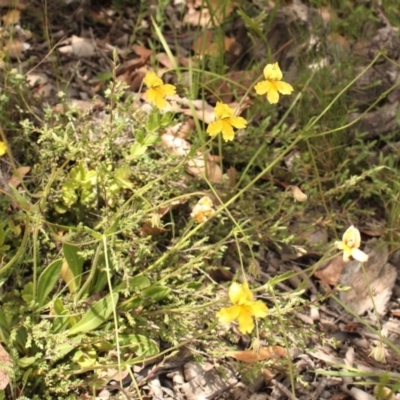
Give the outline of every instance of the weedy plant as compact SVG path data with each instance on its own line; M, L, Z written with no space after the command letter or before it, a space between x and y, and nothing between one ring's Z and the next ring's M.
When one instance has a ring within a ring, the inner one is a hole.
M174 354L184 345L213 355L224 356L226 346L235 347L236 341L229 324L237 320L240 333L252 335L253 342L290 347L287 331L296 332L289 339L304 347L311 331L301 328L291 315L292 310L306 305L303 289L281 294L276 285L294 276L294 272L275 277L257 288L249 281L259 273L256 249L268 243L301 244L301 239L286 228L312 208L325 215L323 222L333 231L369 214L357 208L353 198L378 199L386 193L382 203L398 195L387 188L398 168L395 162L364 168L370 150L363 145L360 133L351 143L355 158L343 156L342 148L350 142L338 133L349 127L341 120L335 122L332 115L346 108L345 93L358 77L352 76L339 92L334 87L329 94L322 84L328 72L299 71L299 77L306 76L300 85L285 82L278 63L270 60L246 93L260 96L242 117L221 100L216 103L214 120L205 128L197 118L192 149L181 156L169 153L161 144L160 135L181 117L165 109L177 88L164 82L155 71L149 71L143 82L147 104L143 106L116 77L117 58L114 54L113 78L104 94L108 103L97 113L84 113L70 106L61 114L48 107L36 120L24 107L20 90L26 84L23 77L11 69L5 76L7 91L0 97L1 113L12 103L28 117L6 122L1 133L0 153L18 182L2 182L0 241L2 260L0 268L0 341L5 344L13 360L11 398L22 394L32 399L74 399L81 393L91 391L93 395L119 372L130 373L137 397L142 396L130 367ZM241 175L235 184L213 184L207 175L188 179L185 170L187 163L200 150L207 165L207 153L214 150L234 163L233 155L240 154ZM188 67L189 75L197 85L189 102L199 96L205 98L206 90L200 78L202 74L223 80L220 61L212 56L203 58L199 67ZM229 288L223 288L212 278L216 268L226 269L225 257L228 252L239 260L239 267ZM339 246L349 256L360 255L359 236L347 233ZM296 185L292 191L297 203L274 183L286 173ZM292 102L287 112L280 117L273 106L283 94ZM162 13L157 13L153 22L155 31L168 54L173 55L158 26ZM23 178L17 167L19 162L32 167L28 177ZM285 361L294 392L296 377L289 359ZM287 156L293 156L291 172L282 167ZM303 114L310 104L317 105L315 115ZM328 258L333 246L325 244L320 249ZM267 18L265 14L254 28L262 33L261 26ZM397 222L398 207L393 207L392 226ZM296 117L296 123L288 124L290 112ZM65 93L59 92L60 101L65 101ZM215 18L225 15L221 7ZM257 300L255 294L262 295L265 301ZM383 55L378 55L369 68Z

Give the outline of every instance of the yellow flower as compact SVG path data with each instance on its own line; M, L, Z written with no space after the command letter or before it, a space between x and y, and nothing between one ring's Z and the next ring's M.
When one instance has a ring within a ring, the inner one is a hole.
M215 212L213 208L213 204L211 199L209 197L205 196L204 197L200 199L196 205L194 207L191 214L190 214L192 218L193 218L199 223L201 223L207 221L209 217L211 217Z
M233 282L229 289L229 298L233 306L222 308L217 314L219 321L223 323L229 323L238 318L240 332L244 334L253 332L254 324L253 317L264 318L267 314L268 307L261 301L255 301L252 292L250 291L247 283L240 284Z
M343 250L343 259L345 262L349 261L351 257L360 262L366 262L368 259L368 255L359 249L361 242L361 238L359 230L353 226L350 226L345 232L342 237L342 241L336 241L335 245L339 250Z
M165 98L167 96L176 94L176 89L174 85L168 84L164 84L161 78L158 77L152 70L146 73L143 81L149 89L145 92L146 99L160 109L166 108L167 104Z
M268 101L272 104L278 103L279 99L279 93L286 95L291 94L294 89L290 84L281 81L283 76L278 64L279 63L267 64L263 71L264 76L265 80L258 83L253 87L258 95L262 95L266 94Z
M247 122L244 118L240 117L234 116L234 111L227 105L218 101L214 110L216 120L214 122L210 123L207 129L208 134L213 137L222 132L223 139L226 141L231 141L234 137L234 133L233 128L239 129L246 128Z
M0 156L4 156L2 155L6 154L7 150L7 146L4 142L0 141Z
M374 347L369 355L369 356L374 358L375 360L379 362L386 363L386 358L387 352L385 346L382 342L378 342L378 344Z

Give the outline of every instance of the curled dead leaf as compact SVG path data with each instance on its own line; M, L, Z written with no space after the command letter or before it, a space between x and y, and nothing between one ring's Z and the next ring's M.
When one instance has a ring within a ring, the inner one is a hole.
M219 164L208 159L204 159L203 155L198 155L187 162L187 171L192 175L199 177L203 177L207 178L210 182L215 183L221 183L223 175Z
M298 186L290 185L292 186L287 186L289 187L287 188L292 190L292 194L295 200L302 202L306 201L308 198L308 196L303 192L301 190Z
M226 355L235 358L236 360L251 364L261 361L269 359L278 359L284 357L286 354L286 350L279 346L269 346L267 347L260 348L258 352L253 350L235 351L228 351Z

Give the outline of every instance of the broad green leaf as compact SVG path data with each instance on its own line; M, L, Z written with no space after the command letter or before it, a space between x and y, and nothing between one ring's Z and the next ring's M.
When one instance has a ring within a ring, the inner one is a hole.
M127 289L128 286L131 290L136 291L142 290L150 286L151 283L149 278L145 276L134 276L136 277L131 277L126 281L121 282L119 285L114 288L115 292L120 292Z
M21 296L26 303L29 304L32 302L33 298L33 284L32 282L28 282L28 283L24 285Z
M119 337L121 348L126 346L131 349L135 352L136 356L150 356L159 354L159 349L155 341L145 336L137 334L130 335L120 335Z
M48 265L39 277L38 281L37 290L37 302L41 308L44 305L47 297L56 284L59 278L60 271L62 263L61 259L54 261Z
M81 350L77 350L74 355L73 354L72 360L80 366L81 368L86 369L91 367L95 365L97 361L97 353L94 348L89 348L85 351Z
M63 254L68 266L68 269L65 268L63 264L62 270L65 275L64 281L68 284L70 289L71 293L74 293L76 289L80 286L82 271L84 260L78 253L80 249L76 246L65 243L63 245ZM72 291L70 285L75 286L75 290Z
M107 275L103 268L102 269L101 267L97 269L93 282L91 282L89 294L90 293L91 295L100 293L105 287L107 283Z
M32 365L36 362L36 358L34 357L22 357L18 359L18 363L21 368L26 368Z
M119 295L117 293L113 293L98 301L93 304L87 312L83 315L82 319L67 332L68 336L73 335L80 333L86 333L94 330L106 321L107 321L113 311L113 305L117 305Z
M56 354L58 359L60 359L76 348L81 345L82 339L82 335L79 335L68 341L68 343L63 343L59 345L54 349L54 353Z
M167 287L163 286L159 286L155 285L150 287L143 290L143 295L150 298L154 301L156 302L161 300L165 298L171 291L171 289Z

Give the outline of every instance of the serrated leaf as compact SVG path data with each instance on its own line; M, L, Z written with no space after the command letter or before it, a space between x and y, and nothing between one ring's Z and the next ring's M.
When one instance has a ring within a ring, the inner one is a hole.
M159 135L155 134L148 134L144 140L143 140L142 144L148 147L160 141L160 139Z
M80 333L86 333L94 330L102 324L108 320L113 311L113 307L117 304L119 297L117 293L113 293L98 301L93 304L88 311L84 314L82 318L78 323L68 330L67 335L69 336L74 335Z
M158 111L159 110L153 109L153 111L149 114L146 127L147 127L148 131L153 132L157 130L160 126L160 115Z
M148 147L138 142L135 142L130 148L130 156L132 159L136 159L139 158L145 154Z
M62 263L61 259L54 261L48 265L39 277L38 281L37 290L37 301L40 307L44 305L47 297L58 281Z
M70 207L77 202L78 198L76 191L78 187L76 183L73 179L67 179L62 186L62 197L64 204L68 207Z

